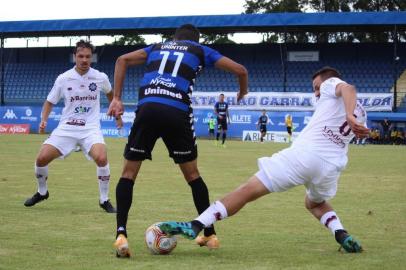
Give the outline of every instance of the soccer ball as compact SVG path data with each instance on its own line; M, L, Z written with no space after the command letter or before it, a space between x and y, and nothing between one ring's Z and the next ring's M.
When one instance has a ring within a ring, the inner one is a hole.
M176 236L170 236L161 231L159 227L158 228L159 223L156 223L147 228L147 229L145 233L145 242L148 248L152 254L161 255L169 254L176 246L177 245L177 241Z

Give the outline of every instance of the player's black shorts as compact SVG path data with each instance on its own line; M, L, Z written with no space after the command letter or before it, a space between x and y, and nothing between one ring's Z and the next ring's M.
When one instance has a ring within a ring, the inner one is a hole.
M151 153L154 147L156 140L161 137L167 148L170 156L176 164L192 161L197 158L197 146L195 140L195 136L193 124L192 114L163 104L153 103L146 103L138 108L134 122L124 152L124 156L127 160L138 161L148 159L152 159Z
M215 130L213 129L209 129L209 134L213 134L214 136Z
M266 133L267 132L267 128L266 125L260 125L260 128L259 129L261 133Z
M289 135L292 135L292 127L287 127L287 131Z
M224 117L220 119L221 118L217 118L217 121L218 125L217 126L218 130L227 130L227 119L224 115Z

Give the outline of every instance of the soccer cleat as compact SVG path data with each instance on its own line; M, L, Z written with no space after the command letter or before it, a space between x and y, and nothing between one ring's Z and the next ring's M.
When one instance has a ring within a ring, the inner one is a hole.
M221 148L225 148L228 147L224 144L220 145L223 147Z
M108 213L116 213L116 210L112 205L108 199L107 201L106 201L101 204L99 204L101 208L105 210Z
M343 230L338 230L335 232L335 236L336 240L341 246L339 250L342 248L347 252L352 253L359 253L363 251L363 249L361 245L357 240L347 233L347 231Z
M43 200L44 200L48 199L49 195L49 194L48 190L45 195L42 195L38 192L35 193L32 197L27 199L24 204L26 207L30 207L35 205Z
M216 235L214 234L213 234L209 236L198 236L195 240L196 243L200 246L207 246L208 249L218 249L220 246L220 242Z
M129 248L128 241L125 235L123 234L119 234L114 244L113 245L116 249L116 257L121 258L130 258L131 256L131 254Z
M169 235L181 235L188 239L195 239L197 235L195 231L192 229L192 225L191 222L180 222L170 221L168 222L163 222L158 225L161 230L165 233Z

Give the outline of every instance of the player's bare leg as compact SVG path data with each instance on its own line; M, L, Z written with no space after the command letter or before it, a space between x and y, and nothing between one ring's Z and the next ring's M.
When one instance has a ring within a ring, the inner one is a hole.
M48 199L49 195L47 186L48 172L48 164L55 159L62 155L58 149L53 146L49 144L43 144L37 156L35 164L35 175L37 179L38 186L38 190L32 197L27 199L24 204L25 206L30 207L43 200Z
M161 223L160 228L165 232L169 234L180 234L188 238L195 238L202 229L214 223L219 220L225 219L226 217L234 215L248 203L270 193L268 189L263 184L256 176L252 176L247 182L220 200L214 203L197 218L191 222L165 222Z
M129 248L127 237L127 232L126 227L128 216L129 211L132 203L133 193L133 188L135 180L141 167L142 161L136 161L124 160L124 164L123 168L122 175L117 185L116 190L117 212L116 219L117 223L116 240L114 244L117 254L116 252L117 257L130 257L131 255Z
M197 158L196 160L179 164L179 166L183 174L185 179L191 187L193 199L198 214L202 214L210 205L209 195L209 191L198 170L197 163ZM220 244L213 226L209 226L206 228L204 228L204 235L196 238L196 243L201 246L206 246L210 249L215 249L219 248Z
M326 226L332 232L335 237L336 241L348 252L354 253L363 251L359 242L350 235L346 231L340 221L340 220L330 204L326 201L318 202L312 202L306 194L305 201L305 206L309 211L312 215L320 221L322 225Z
M93 144L89 152L89 154L93 159L97 166L97 172L96 170L98 181L100 198L99 199L99 206L103 209L108 213L116 213L116 210L111 203L108 197L109 190L110 176L110 170L108 161L107 156L107 151L105 145L101 143Z

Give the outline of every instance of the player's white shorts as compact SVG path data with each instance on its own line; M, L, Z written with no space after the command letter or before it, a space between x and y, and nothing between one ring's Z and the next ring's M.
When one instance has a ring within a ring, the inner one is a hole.
M71 152L75 150L77 145L79 145L84 153L87 159L89 160L93 159L89 155L91 148L94 144L105 144L104 138L100 129L95 129L83 131L71 131L59 130L57 127L45 141L43 144L48 144L53 146L58 149L61 154L62 154L61 158L67 157Z
M279 152L269 157L258 158L259 171L255 175L266 187L271 192L282 192L299 185L305 185L307 194L310 200L314 202L320 202L330 199L335 196L337 189L337 182L341 172L338 167L325 161L316 155L303 150L290 147Z

